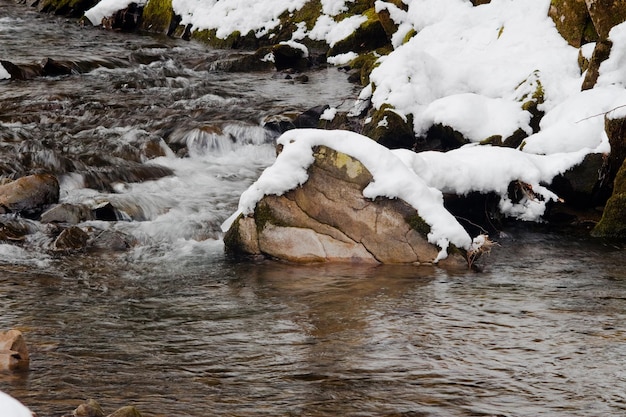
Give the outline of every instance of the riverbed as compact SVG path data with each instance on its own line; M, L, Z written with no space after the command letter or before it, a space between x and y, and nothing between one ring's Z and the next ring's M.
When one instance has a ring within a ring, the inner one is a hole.
M107 413L132 403L146 416L615 416L626 414L626 274L623 245L529 225L513 226L492 237L499 243L483 261L483 272L449 271L434 267L327 265L296 266L278 262L233 260L224 254L220 225L236 209L239 196L275 158L275 134L262 126L269 117L327 104L347 111L359 89L336 67L310 71L307 83L278 75L273 71L226 73L217 69L234 51L213 50L195 42L82 27L75 20L40 14L29 8L0 0L0 58L25 65L46 59L97 62L100 66L87 72L17 81L0 81L0 163L5 168L55 170L61 181L61 201L79 203L107 200L130 206L142 214L114 221L91 221L83 225L121 232L136 239L130 250L64 254L47 252L44 233L35 233L20 245L0 243L0 330L15 328L23 332L32 355L28 373L0 374L0 389L18 398L41 417L65 415L89 397L98 400ZM142 165L167 168L174 174L146 181L124 181L137 163L121 157L139 143L154 142L164 149L165 138L186 148L165 147L164 155L140 161Z

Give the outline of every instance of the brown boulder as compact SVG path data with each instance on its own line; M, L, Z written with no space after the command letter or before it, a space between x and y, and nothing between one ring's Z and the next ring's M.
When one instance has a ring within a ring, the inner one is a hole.
M57 203L59 198L59 184L57 179L53 175L45 174L37 174L23 177L0 186L0 213L8 213L12 212L16 213L31 214L39 212L46 206L52 204Z
M593 24L600 39L606 39L608 36L611 29L615 26L625 21L626 21L626 0L585 0Z
M347 155L319 145L314 152L315 159L308 172L308 179L303 185L280 196L268 195L259 200L252 217L240 216L229 229L224 239L227 251L252 255L262 255L294 262L344 262L410 264L432 263L439 253L438 248L428 242L426 236L430 229L412 206L400 199L378 198L374 200L363 197L363 190L373 179L371 173L358 161ZM460 253L451 251L451 256L443 263L456 264L459 260L465 264Z
M21 332L17 330L10 330L6 332L0 332L0 371L12 371L27 370L29 366L29 355L26 343Z

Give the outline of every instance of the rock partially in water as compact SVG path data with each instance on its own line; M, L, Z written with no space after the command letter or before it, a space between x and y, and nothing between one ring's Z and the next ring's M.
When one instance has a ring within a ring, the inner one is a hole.
M54 241L52 245L52 249L57 252L61 252L70 253L84 250L86 246L89 236L87 233L77 226L71 226L70 228L64 229Z
M431 264L438 254L438 248L428 242L426 236L430 229L412 206L400 199L379 198L372 200L363 197L363 190L372 180L372 175L360 162L345 154L320 145L315 151L315 160L308 170L309 178L303 185L280 196L266 195L257 205L252 217L240 216L231 227L224 239L228 252L252 255L261 255L293 262L343 262L409 264ZM449 265L466 264L460 251L451 250L451 256L442 263Z
M0 332L0 371L20 371L27 370L29 366L29 352L24 338L20 330L13 330L13 329L5 332Z
M78 204L62 203L52 207L43 213L42 214L40 220L43 223L77 224L87 220L92 220L94 217L91 208L83 204Z
M626 162L625 160L615 179L613 193L606 205L601 220L592 231L592 235L598 237L608 237L613 238L626 239Z
M40 213L46 206L57 203L59 199L59 182L55 176L47 174L38 174L23 177L0 186L0 214L13 213L18 213L26 216L30 216Z
M104 417L105 414L99 403L93 399L88 399L86 402L80 405L73 411L72 415L76 417Z
M126 407L122 407L111 414L108 415L108 417L141 417L141 413L133 406L124 406Z
M274 63L277 70L280 71L287 69L303 70L307 69L310 65L308 58L308 53L306 53L304 49L298 48L286 43L274 45L272 51L274 58Z

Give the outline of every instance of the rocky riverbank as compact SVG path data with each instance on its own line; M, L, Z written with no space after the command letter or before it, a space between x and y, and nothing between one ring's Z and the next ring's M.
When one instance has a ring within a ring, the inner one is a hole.
M25 3L41 11L75 17L82 24L120 31L147 31L185 39L197 39L212 47L232 49L230 57L217 63L219 70L229 72L275 70L280 76L305 83L309 72L330 64L341 65L350 79L364 87L376 87L369 76L394 50L411 41L417 32L406 28L398 16L412 12L410 2L394 1L388 2L358 1L345 3L340 10L329 12L327 3L307 2L282 12L271 27L251 29L247 32L214 27L203 28L183 14L179 14L170 0L129 3L127 7L107 13L93 1L67 3L55 0L40 0ZM264 121L265 128L277 133L296 128L344 129L358 132L390 148L448 151L470 143L524 149L528 135L541 131L546 97L540 73L535 73L523 82L527 92L519 97L519 106L529 113L531 131L519 129L508 136L469 137L444 121L433 123L428 130L417 132L413 123L414 114L405 114L392 104L374 103L367 95L349 112L335 112L325 103L312 103L312 109L302 114L279 114ZM594 236L623 238L626 233L626 221L623 207L623 175L618 175L626 154L625 117L617 111L596 115L605 120L604 129L611 147L610 153L589 153L581 163L554 177L548 187L561 199L548 205L543 219L558 225L571 225L589 230ZM122 207L120 202L98 201L89 207L62 204L52 195L42 203L36 196L46 193L37 186L29 186L18 193L32 193L31 204L3 204L3 210L15 217L3 217L3 229L7 241L18 242L34 229L41 231L43 227L24 219L33 219L43 222L51 250L63 252L99 247L103 231L75 227L84 220L142 219L141 213L131 207ZM600 1L575 2L553 1L548 12L562 36L571 46L580 49L579 70L585 75L581 90L592 90L596 84L601 65L611 54L611 29L626 19L626 8L620 3ZM453 214L467 222L468 229L477 226L482 230L498 230L504 217L491 202L498 198L492 192L473 192L466 194L445 194L446 205ZM16 80L92 71L94 63L66 62L49 59L39 65L2 61L2 67ZM172 173L158 167L139 165L123 180L138 181L160 177ZM340 36L313 36L322 21L331 18L335 25L353 21L347 34ZM533 194L531 185L518 180L510 183L509 197L518 200ZM105 244L115 248L126 248L133 244L128 236L109 236ZM138 153L163 153L163 146L153 145L154 137L144 144L139 144ZM473 7L486 7L487 1L474 1ZM17 175L31 177L33 173L26 169ZM137 156L137 162L148 158Z

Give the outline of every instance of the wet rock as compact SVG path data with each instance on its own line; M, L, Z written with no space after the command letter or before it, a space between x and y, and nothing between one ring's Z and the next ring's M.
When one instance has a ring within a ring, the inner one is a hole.
M40 220L43 223L53 223L76 224L80 223L84 221L94 219L91 208L85 205L79 204L62 203L54 206L43 213L42 214Z
M57 203L59 198L59 183L55 176L47 174L37 174L23 177L9 183L0 186L0 213L19 213L28 216L41 212L48 205Z
M244 72L267 71L274 68L274 64L268 57L271 52L270 48L265 47L257 50L253 53L243 53L243 52L232 54L228 57L217 61L211 64L210 70L214 71L235 72Z
M41 65L44 76L54 76L69 75L75 72L73 65L71 63L59 61L50 58L46 58L42 61Z
M593 228L592 235L598 237L604 237L626 239L626 160L622 165L614 181L613 194L609 199L604 209L602 217L599 223Z
M35 64L17 65L9 61L4 60L0 60L0 63L11 76L11 79L16 80L27 80L35 78L41 76L43 73L41 66Z
M86 402L80 405L73 411L72 415L76 417L104 417L105 415L103 410L97 401L89 398Z
M581 163L573 167L564 173L555 177L549 188L562 198L570 206L580 208L588 208L603 204L603 202L599 200L598 189L601 178L600 175L606 157L602 154L588 154Z
M118 231L106 230L92 230L90 233L90 239L88 243L89 249L91 251L102 251L111 252L109 251L121 252L126 251L137 243L135 238L131 236Z
M430 228L419 216L415 209L402 200L381 198L370 200L363 197L363 190L373 177L360 162L346 155L322 146L315 150L315 161L309 169L309 178L303 185L280 196L266 195L257 205L252 217L239 216L226 235L224 241L229 252L251 255L262 255L294 262L350 262L373 263L431 263L437 255L438 249L429 243L425 237ZM458 253L450 257L449 263L456 263L463 257Z
M4 332L0 332L0 371L20 371L27 370L29 366L29 352L24 338L22 334L19 330L11 330Z
M274 59L274 63L277 70L280 71L287 69L294 69L300 71L307 69L310 65L308 58L308 53L305 49L296 47L290 44L283 43L272 46L272 52Z
M73 252L85 250L89 235L79 227L73 226L63 230L60 234L54 241L52 245L52 249L57 252Z
M305 111L296 117L293 122L296 128L314 128L318 126L321 115L330 107L327 105L321 105L309 109Z
M141 413L133 406L125 406L108 415L108 417L141 417Z
M137 30L140 28L143 10L143 6L141 6L136 3L130 3L127 7L114 13L112 16L103 19L102 26L107 29L113 29L125 32L132 32Z

